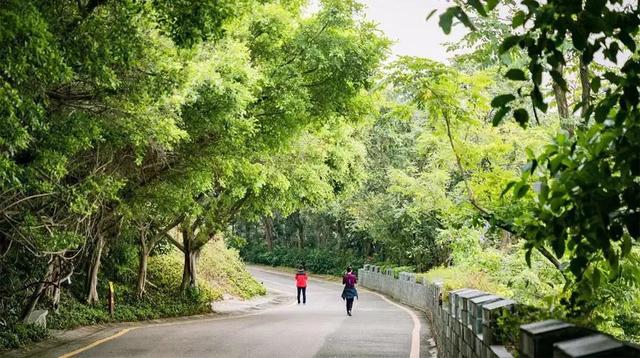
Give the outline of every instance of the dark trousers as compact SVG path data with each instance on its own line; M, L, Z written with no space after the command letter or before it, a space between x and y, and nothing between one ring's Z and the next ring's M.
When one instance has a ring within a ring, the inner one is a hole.
M346 308L349 313L351 311L353 306L354 298L346 298Z
M303 303L306 303L306 287L297 287L297 300L299 304L300 302L300 295L302 291L303 300Z

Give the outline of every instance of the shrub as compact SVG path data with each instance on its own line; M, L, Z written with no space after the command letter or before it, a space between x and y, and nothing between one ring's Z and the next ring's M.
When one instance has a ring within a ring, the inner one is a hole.
M10 326L0 326L0 349L9 348L18 348L28 344L42 340L48 337L48 331L39 325L18 323Z
M67 290L63 291L60 303L59 314L48 315L48 327L56 329L69 329L81 326L111 322L145 320L207 313L211 311L211 302L222 298L224 292L244 298L266 293L265 288L256 281L244 267L236 250L226 248L223 241L208 244L203 248L198 267L201 280L197 290L189 290L184 294L178 293L182 277L183 261L182 253L174 249L162 254L150 257L148 264L148 279L147 292L141 300L137 297L133 283L128 279L123 283L115 281L114 286L116 297L116 308L113 318L109 315L105 306L98 305L94 306L87 305Z
M366 261L364 257L357 255L352 250L345 250L338 252L324 248L307 248L301 249L278 246L269 251L265 244L259 243L252 245L248 245L241 250L241 254L244 259L249 262L274 266L282 266L295 267L303 264L308 271L320 274L342 275L348 265L356 269L363 266Z

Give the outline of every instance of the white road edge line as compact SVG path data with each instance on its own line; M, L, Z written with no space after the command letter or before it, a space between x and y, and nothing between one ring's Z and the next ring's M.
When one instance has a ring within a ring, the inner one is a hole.
M412 319L413 323L413 326L411 342L410 358L420 358L420 338L421 324L419 319L415 313L411 310L399 304L392 301L383 295L379 293L369 290L364 287L367 292L377 295L389 303L400 308L408 313ZM250 266L257 270L269 273L278 274L284 276L289 276L289 274L270 270L261 268L262 267ZM324 280L320 278L315 278L314 281L332 282L328 280Z
M411 310L399 304L392 301L383 295L379 293L367 290L367 292L377 295L389 303L400 308L405 311L409 314L413 321L413 326L411 342L410 358L420 358L420 338L421 324L419 319L415 313Z
M59 358L69 358L109 341L120 337L133 330L157 327L161 327L183 325L194 323L200 323L210 321L216 321L242 318L250 316L260 315L266 312L277 310L286 307L295 305L295 300L288 304L252 313L234 316L217 317L199 320L197 319L185 321L150 324L146 324L125 328L114 334L72 351L59 356ZM409 358L419 358L420 352L420 336L421 324L414 312L407 308L390 300L381 294L368 290L366 291L377 295L389 303L400 308L408 313L412 318L414 326L412 332L412 340L410 354ZM267 270L261 270L270 273L278 273ZM324 280L317 280L320 281L331 282ZM276 289L276 291L285 292Z

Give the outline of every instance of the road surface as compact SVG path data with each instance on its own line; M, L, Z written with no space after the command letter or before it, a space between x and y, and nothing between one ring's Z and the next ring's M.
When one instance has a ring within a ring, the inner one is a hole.
M340 297L342 286L338 283L309 279L306 305L297 305L294 298L295 290L293 276L251 268L252 274L270 290L291 293L286 303L259 312L222 318L144 326L122 331L115 337L77 353L77 357L272 357L428 357L425 339L426 325L420 314L398 305L377 294L361 289L359 298L354 305L352 318L346 315L344 302ZM420 335L422 329L422 350Z

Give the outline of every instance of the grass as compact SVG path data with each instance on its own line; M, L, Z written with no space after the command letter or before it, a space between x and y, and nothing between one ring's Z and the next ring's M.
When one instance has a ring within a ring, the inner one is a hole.
M200 283L198 289L180 293L179 288L182 277L183 263L182 252L174 250L162 255L150 257L148 264L148 279L147 294L141 299L136 298L135 283L130 280L123 282L114 281L116 297L114 317L109 315L105 306L105 298L108 279L102 277L100 290L102 305L88 305L83 302L80 295L74 295L72 290L63 290L58 314L49 313L47 323L49 329L72 329L82 326L118 322L142 321L163 318L202 314L211 312L211 301L221 300L225 294L244 299L266 294L266 289L252 277L245 267L236 250L227 248L222 240L206 244L201 253L198 268ZM0 325L0 349L17 348L48 338L48 331L40 327L6 322L10 324Z
M49 333L48 330L40 326L31 324L30 325L19 323L12 326L0 326L0 349L8 349L17 348L36 342L43 340L49 337Z
M88 306L67 292L61 301L60 314L50 316L49 327L56 329L69 329L88 325L115 322L138 321L201 314L211 312L211 302L222 299L225 293L241 299L247 299L257 295L265 295L266 289L255 280L245 268L236 250L226 248L222 240L206 244L201 253L198 266L200 282L198 290L190 290L185 293L180 293L179 288L182 276L183 257L181 251L173 250L166 254L150 257L148 265L148 279L147 294L141 299L137 298L133 287L129 284L115 284L116 300L115 314L112 318L103 306Z
M432 282L443 282L445 292L463 288L470 288L479 290L506 297L511 297L512 293L510 289L503 285L495 281L489 273L469 267L449 266L451 267L437 267L425 273L418 274L416 278L420 279L425 278Z
M266 294L266 289L260 283L256 281L246 269L244 264L240 258L237 250L226 248L222 240L209 243L204 249L199 264L200 274L202 279L207 281L210 286L218 292L229 294L242 299L247 299L258 295L262 295Z

